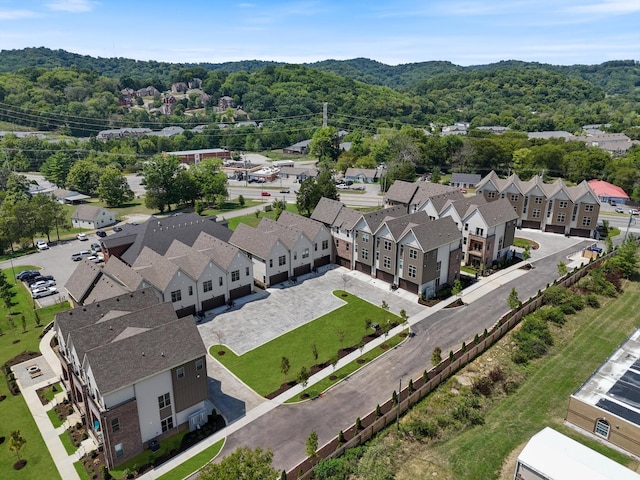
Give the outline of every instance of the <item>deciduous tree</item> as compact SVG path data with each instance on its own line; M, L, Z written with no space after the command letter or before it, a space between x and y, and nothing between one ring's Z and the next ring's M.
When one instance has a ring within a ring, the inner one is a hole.
M273 479L277 478L278 471L272 467L273 458L273 454L271 450L263 450L259 447L253 450L248 447L240 447L235 452L221 460L219 463L210 463L200 471L199 476L200 480L258 480Z

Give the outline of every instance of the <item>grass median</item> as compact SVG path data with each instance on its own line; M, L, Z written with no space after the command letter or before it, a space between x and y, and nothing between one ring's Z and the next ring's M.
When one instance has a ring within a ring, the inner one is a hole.
M374 324L385 325L388 321L399 322L399 317L379 307L346 292L339 290L332 293L346 302L343 306L266 343L243 355L238 356L225 346L215 345L210 348L210 354L260 395L265 396L277 390L282 383L295 379L303 366L308 370L314 365L326 363L330 364L337 355L339 350L349 347L358 347L365 336L372 333L372 329L367 327L367 318ZM286 375L282 368L282 357L287 358L290 367Z

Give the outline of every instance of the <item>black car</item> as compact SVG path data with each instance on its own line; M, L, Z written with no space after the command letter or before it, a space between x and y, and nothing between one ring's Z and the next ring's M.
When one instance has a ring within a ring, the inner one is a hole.
M103 238L107 236L107 233L105 231L101 230L97 230L96 233L97 236Z
M122 231L122 228L118 226L114 226L113 229L114 232L118 232Z
M39 275L37 276L25 281L25 283L29 286L39 281L51 281L55 280L53 276L51 275L47 275L43 276Z
M16 276L17 279L23 281L28 278L33 278L40 275L38 271L32 270L26 270L18 273Z

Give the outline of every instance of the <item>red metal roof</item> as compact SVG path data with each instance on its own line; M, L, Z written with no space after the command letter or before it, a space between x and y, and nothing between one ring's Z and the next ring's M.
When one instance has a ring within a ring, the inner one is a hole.
M605 197L622 198L629 199L629 197L622 188L605 181L597 180L590 180L588 183L591 188L598 197Z

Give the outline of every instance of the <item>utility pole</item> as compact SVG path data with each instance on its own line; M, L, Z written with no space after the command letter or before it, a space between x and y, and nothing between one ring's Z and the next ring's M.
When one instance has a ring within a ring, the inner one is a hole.
M325 128L327 127L328 121L328 102L323 102L323 122L322 127Z

